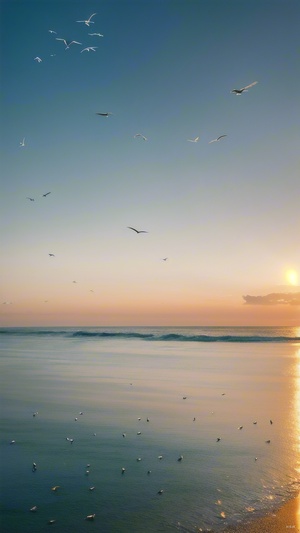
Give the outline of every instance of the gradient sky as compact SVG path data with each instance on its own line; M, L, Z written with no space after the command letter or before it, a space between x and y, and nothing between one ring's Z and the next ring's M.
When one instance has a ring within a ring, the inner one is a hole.
M242 295L262 296L300 290L299 155L300 7L299 0L105 0L99 1L79 0L1 1L1 177L1 325L299 325L300 305L246 305ZM256 85L239 97L229 92L256 81ZM56 37L80 41L68 49ZM90 27L77 22L96 12ZM147 234L136 234L126 226L147 230ZM85 46L97 46L96 52L80 52ZM215 144L208 142L224 133L228 136ZM97 116L95 112L112 112L108 118ZM141 132L148 140L133 137ZM199 136L197 144L186 141ZM101 33L103 37L87 35L94 32ZM25 136L25 147L18 146Z

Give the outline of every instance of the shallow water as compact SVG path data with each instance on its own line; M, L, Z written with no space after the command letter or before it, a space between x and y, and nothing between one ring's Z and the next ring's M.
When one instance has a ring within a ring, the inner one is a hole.
M53 328L41 334L39 329L1 330L1 453L2 531L6 533L41 533L49 529L48 520L55 519L54 530L60 532L84 532L92 528L105 533L150 533L174 531L192 532L212 528L216 531L265 511L289 498L298 487L299 471L300 341L298 328L137 328L87 328L83 330ZM190 340L203 335L211 337L209 341ZM93 524L84 519L94 512L96 516ZM38 465L36 471L32 471L33 461ZM60 485L55 493L50 488ZM29 512L36 504L37 512ZM229 335L235 341L224 340Z

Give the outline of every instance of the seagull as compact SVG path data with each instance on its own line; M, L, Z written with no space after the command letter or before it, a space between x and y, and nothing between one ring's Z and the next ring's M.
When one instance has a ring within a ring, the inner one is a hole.
M37 56L38 57L36 57L33 59L39 63L43 61L42 60L41 58Z
M140 137L145 141L149 140L145 137L145 136L140 133L138 133L134 135L134 138L139 137Z
M248 89L257 84L258 82L256 81L252 83L251 84L244 87L240 89L235 89L231 90L231 93L233 93L237 95L241 95L244 92L248 92Z
M77 21L75 22L82 23L83 23L88 26L92 23L94 23L94 21L91 21L92 17L96 15L98 13L96 13L92 14L89 18L90 19Z
M95 519L96 514L90 514L92 515L87 515L86 518L86 520L90 520L90 521Z
M167 261L168 257L166 257L161 260L163 261Z
M54 519L50 519L48 522L49 525L51 525L55 523L57 521Z
M178 459L179 462L183 460L183 455L180 455Z
M82 50L81 50L80 54L81 53L85 51L89 51L88 52L91 50L95 52L97 47L89 46L91 47L87 47Z
M23 139L20 143L20 147L24 147L25 145L25 138L23 138Z
M121 470L122 474L126 473L125 472L125 468L123 466Z
M220 442L221 438L219 436L216 441L216 442Z
M228 135L222 135L218 137L217 138L210 141L209 144L215 142L216 142L227 136Z
M49 33L53 34L57 34L57 32L53 30L48 30Z
M160 489L157 494L161 495L162 493L163 495L163 489Z
M28 199L31 201L35 201L34 198L28 197L25 198Z
M199 136L194 139L187 139L187 141L195 143L198 142L199 138Z
M104 35L99 33L88 33L88 35L93 36L105 37L104 36Z
M93 486L88 489L91 491L92 491L96 488Z
M66 46L65 50L68 50L66 49L70 48L71 44L76 44L81 45L83 44L74 40L70 41L66 41L65 39L61 38L56 38L56 40L60 40L63 41Z
M56 256L52 253L47 254L51 257L55 257Z
M96 114L104 117L109 117L107 116L114 114L110 112L100 113L97 112Z
M138 230L132 227L127 227L127 228L132 230L136 232L137 234L142 233L148 233L147 231L143 230Z
M57 489L61 487L59 486L54 486L54 488L53 486L51 490L55 492L55 491L59 490Z
M37 510L37 506L33 506L30 510L32 512L36 512Z
M42 195L44 197L46 197L50 194L52 193L50 192L52 191L48 192Z

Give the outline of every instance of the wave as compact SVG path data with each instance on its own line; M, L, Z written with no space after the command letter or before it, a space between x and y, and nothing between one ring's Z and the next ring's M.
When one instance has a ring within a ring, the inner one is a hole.
M110 330L89 330L59 329L20 328L0 328L0 335L25 336L43 336L91 339L133 339L149 341L195 342L196 343L212 343L216 342L231 343L281 343L300 342L300 337L296 336L256 334L248 335L242 334L238 335L234 334L213 335L203 334L188 334L169 332L161 333L156 330L153 332L126 331L118 330L114 331Z

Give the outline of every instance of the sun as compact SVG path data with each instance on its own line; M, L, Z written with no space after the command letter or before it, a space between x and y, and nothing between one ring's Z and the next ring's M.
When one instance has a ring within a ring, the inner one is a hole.
M288 270L286 274L286 278L289 284L295 286L299 285L298 284L298 275L296 271L291 269L292 270Z

